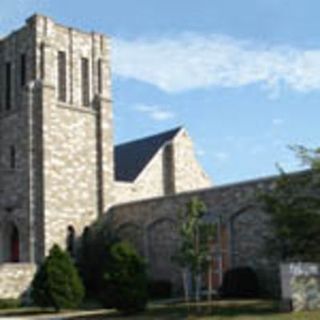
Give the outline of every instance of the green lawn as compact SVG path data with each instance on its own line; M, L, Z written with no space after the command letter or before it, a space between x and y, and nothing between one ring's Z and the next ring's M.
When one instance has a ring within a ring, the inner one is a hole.
M111 313L107 315L89 319L123 320L142 320L146 319L163 320L173 320L184 319L195 320L199 319L204 320L210 319L217 320L221 319L222 320L320 320L320 311L314 312L288 313L280 313L279 311L278 304L272 301L215 301L210 305L207 303L202 303L199 311L194 304L188 308L185 304L165 305L151 305L147 311L138 315L125 317L115 313ZM82 318L83 319L90 320L87 318Z
M223 301L215 301L210 304L204 302L200 304L200 308L197 308L194 303L189 306L185 304L172 304L168 305L162 304L151 304L146 312L132 316L123 316L112 310L106 311L104 315L92 317L86 316L76 318L74 314L68 313L68 318L76 320L148 320L178 320L182 319L195 320L244 320L320 320L320 311L314 312L286 313L280 313L277 302L264 300L228 301ZM17 310L5 311L0 312L0 316L18 314L22 315L27 313L36 315L40 313L40 309L26 309L22 308ZM63 311L59 316L63 317ZM82 314L80 310L78 314Z

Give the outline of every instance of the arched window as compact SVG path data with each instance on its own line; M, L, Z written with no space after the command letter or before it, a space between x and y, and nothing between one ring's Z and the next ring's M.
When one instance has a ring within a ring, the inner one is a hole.
M19 238L19 232L16 226L14 225L12 225L12 227L10 237L10 262L14 262L15 263L20 261L20 257Z
M67 250L71 257L74 257L75 253L75 247L74 249L75 241L75 231L74 227L70 225L67 230L67 238L66 240Z

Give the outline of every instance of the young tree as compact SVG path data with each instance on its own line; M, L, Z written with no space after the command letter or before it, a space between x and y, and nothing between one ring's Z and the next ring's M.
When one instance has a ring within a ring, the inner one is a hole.
M33 280L32 285L31 296L35 304L36 304L42 307L53 307L57 312L63 308L68 309L76 308L82 301L84 294L84 290L82 282L74 265L68 253L62 251L58 245L54 245L50 251L49 255L39 268Z
M280 168L280 178L276 182L275 188L271 191L261 196L262 204L265 210L270 216L271 225L274 236L268 242L268 246L269 252L279 256L283 260L320 261L319 240L320 242L320 163L319 159L320 153L319 149L312 150L299 146L293 148L297 155L308 168L309 170L296 174L287 174Z
M202 219L206 211L206 207L203 202L196 198L193 198L186 206L186 210L181 213L179 219L180 220L179 227L180 242L178 250L176 254L173 258L182 270L183 283L186 303L188 302L190 297L188 282L188 274L190 270L196 287L195 294L196 301L200 300L201 279L201 275L211 261L209 258L211 248L210 244L215 232L215 227L210 223L205 223ZM208 289L210 286L208 283Z

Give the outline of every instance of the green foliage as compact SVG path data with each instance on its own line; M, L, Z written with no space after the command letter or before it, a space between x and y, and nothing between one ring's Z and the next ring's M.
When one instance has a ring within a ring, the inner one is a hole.
M104 274L108 268L108 264L110 260L110 251L111 247L117 240L112 231L108 226L102 226L99 222L91 227L85 229L80 241L80 246L77 259L77 265L85 286L87 297L95 299L100 299L100 296L105 296L105 283Z
M203 217L206 212L206 207L204 203L197 198L193 198L190 202L187 203L185 211L182 212L179 217L179 227L180 243L176 254L172 258L182 269L184 284L185 299L189 301L189 296L187 280L187 270L191 271L194 283L196 284L196 289L195 296L198 301L200 298L200 290L201 280L200 275L208 266L211 262L210 255L212 241L216 234L216 227L214 224L203 221Z
M269 213L274 236L268 240L268 251L273 254L278 254L284 260L320 261L319 240L320 242L320 171L319 150L310 150L300 146L294 148L299 158L310 167L310 170L303 173L287 175L282 169L280 177L277 181L273 190L260 196L265 211Z
M21 306L21 301L18 299L0 299L0 309L15 309Z
M236 268L229 270L224 274L222 288L221 286L220 293L222 297L233 298L258 298L260 294L259 284L258 282L258 278L254 270L249 267L239 267L241 268Z
M144 261L130 244L123 242L112 245L110 252L110 261L105 276L106 283L105 298L105 304L109 307L113 307L122 312L127 313L133 313L144 310L148 299L147 288L147 283L146 266Z
M63 308L68 309L76 308L82 301L84 294L84 290L81 279L69 255L60 249L58 245L54 245L50 251L49 255L39 268L33 280L32 285L31 296L35 304L42 307L52 307L58 311Z
M208 223L203 223L202 218L206 211L206 207L203 202L196 198L193 198L186 206L186 210L181 213L179 217L179 225L180 245L177 254L172 258L183 268L188 268L195 272L199 272L207 265L208 259L207 259L210 249L210 241L215 237L215 225Z

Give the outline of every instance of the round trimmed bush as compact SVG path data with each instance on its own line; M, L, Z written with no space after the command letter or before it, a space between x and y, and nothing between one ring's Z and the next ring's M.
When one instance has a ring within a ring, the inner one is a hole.
M260 293L259 284L257 276L255 272L252 268L248 267L238 267L240 268L235 268L227 271L224 275L223 279L223 283L220 289L220 294L222 297L233 298L255 298L259 297Z

